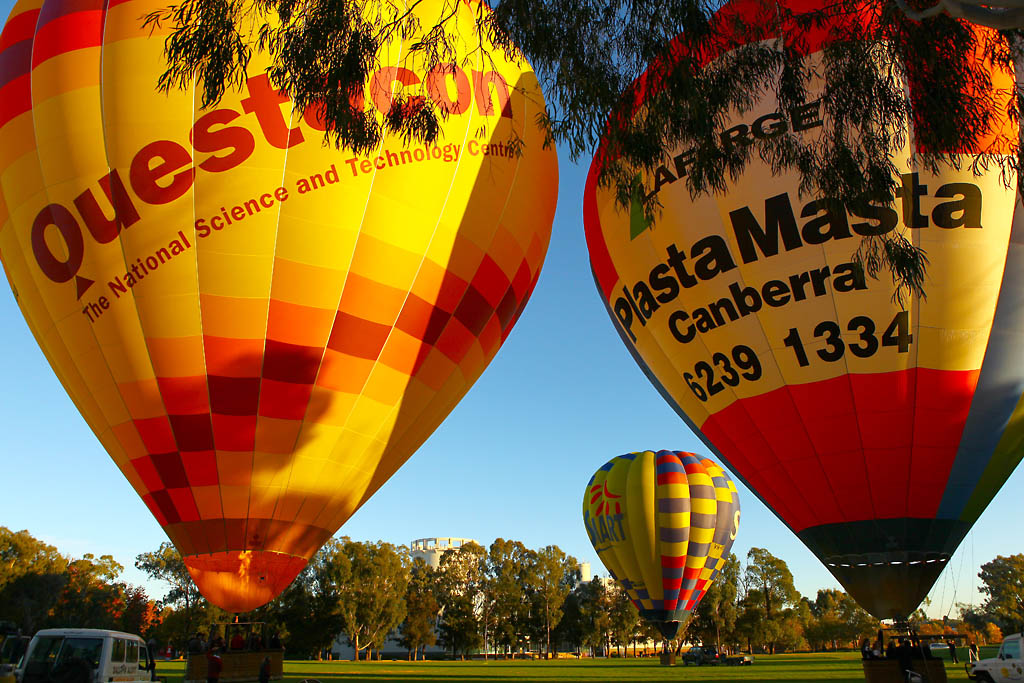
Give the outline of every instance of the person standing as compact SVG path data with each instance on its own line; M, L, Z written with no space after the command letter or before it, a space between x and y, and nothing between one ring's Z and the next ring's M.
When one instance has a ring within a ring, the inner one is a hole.
M271 674L271 661L269 656L265 656L259 668L258 683L269 683Z
M956 647L954 641L951 639L947 641L947 646L950 652L952 663L957 664L959 663Z
M975 642L970 642L968 649L968 654L969 662L973 663L979 661L979 656L978 647Z
M209 649L206 654L208 670L207 673L207 683L219 683L219 681L223 665L222 659L218 653L218 649Z

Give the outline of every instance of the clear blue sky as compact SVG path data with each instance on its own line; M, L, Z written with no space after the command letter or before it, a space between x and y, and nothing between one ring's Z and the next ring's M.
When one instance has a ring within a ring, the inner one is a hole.
M552 543L581 560L590 562L595 573L606 574L587 538L581 519L582 492L593 471L616 454L645 449L702 450L702 445L649 384L620 341L604 309L592 279L583 232L581 207L586 163L574 164L562 153L559 202L547 261L529 306L495 360L448 419L397 474L339 531L354 538L404 544L421 537L456 536L473 538L486 545L497 537L516 539L535 549ZM164 587L150 583L132 566L136 554L154 549L167 537L96 440L59 384L30 334L7 286L0 285L0 473L0 525L16 530L25 529L71 556L111 554L126 567L123 579L146 586L152 598L162 597ZM1024 537L1019 528L1024 470L1019 468L988 508L932 590L930 614L945 615L954 601L977 603L978 566L996 556L1024 552ZM819 588L840 587L824 567L767 508L741 486L742 520L734 551L742 557L751 546L765 547L788 563L801 593L813 597ZM0 17L6 17L13 2L0 0Z

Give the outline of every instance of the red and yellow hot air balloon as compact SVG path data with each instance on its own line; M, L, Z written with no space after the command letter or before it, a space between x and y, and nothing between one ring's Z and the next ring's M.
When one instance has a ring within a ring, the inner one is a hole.
M661 450L629 453L614 458L599 469L590 479L583 498L583 518L591 543L613 578L619 582L642 616L655 625L667 640L671 640L699 603L725 563L737 533L740 513L738 493L730 477L713 461L688 452Z
M584 195L586 232L595 279L620 335L650 379L706 444L792 529L866 609L879 618L908 617L926 594L962 539L1022 457L1024 369L1019 357L1024 341L1023 219L1014 220L1016 189L1005 185L996 162L975 175L970 163L930 171L909 146L892 157L900 173L898 197L837 210L814 193L801 194L796 172L777 174L755 154L747 169L720 194L691 197L686 187L686 150L670 151L665 165L643 178L644 191L656 193L664 210L651 227L631 225L629 212L617 208L613 192L597 185L597 157ZM895 303L890 278L866 279L852 258L863 237L897 231L928 253L926 296ZM751 111L733 115L722 134L741 141L793 133L811 141L824 130L823 111L814 94L813 82L807 105L788 112L766 93ZM965 163L981 152L992 162L1016 153L1017 127L1006 123L963 154ZM736 16L750 20L762 5L740 0L721 9L722 27ZM827 29L798 40L812 66L820 61ZM1013 75L993 69L991 77L996 100L1012 92ZM819 5L796 1L787 4L796 12Z
M327 538L399 468L453 408L491 360L517 320L537 280L548 242L557 189L557 160L534 123L543 103L530 66L480 54L471 1L456 3L463 44L455 62L427 71L405 53L416 35L389 44L388 57L367 84L364 107L383 116L397 94L430 97L447 112L437 144L422 145L389 138L368 157L325 146L319 119L293 111L287 95L275 89L255 57L243 86L210 110L199 110L194 92L157 93L155 85L164 65L164 34L141 27L140 18L164 5L154 0L19 0L0 38L0 257L25 319L61 382L103 445L180 551L198 587L210 601L234 613L254 608L281 592ZM440 0L426 0L413 9L428 28L440 13Z

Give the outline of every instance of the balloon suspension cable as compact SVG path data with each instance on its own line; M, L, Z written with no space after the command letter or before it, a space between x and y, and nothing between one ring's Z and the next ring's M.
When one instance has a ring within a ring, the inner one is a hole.
M945 616L948 618L953 609L956 604L956 598L958 593L958 589L962 574L966 558L966 552L961 552L961 560L953 587L953 596L948 610L947 611ZM947 564L947 569L950 567Z

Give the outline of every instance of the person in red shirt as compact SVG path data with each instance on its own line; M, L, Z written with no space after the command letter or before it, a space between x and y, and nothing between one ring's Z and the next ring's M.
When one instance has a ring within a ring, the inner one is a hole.
M236 631L232 637L230 643L230 649L235 650L240 650L245 649L245 639L240 631Z
M219 655L217 650L211 649L206 654L208 667L207 678L208 683L219 683L219 679L221 674L223 664L222 659Z

